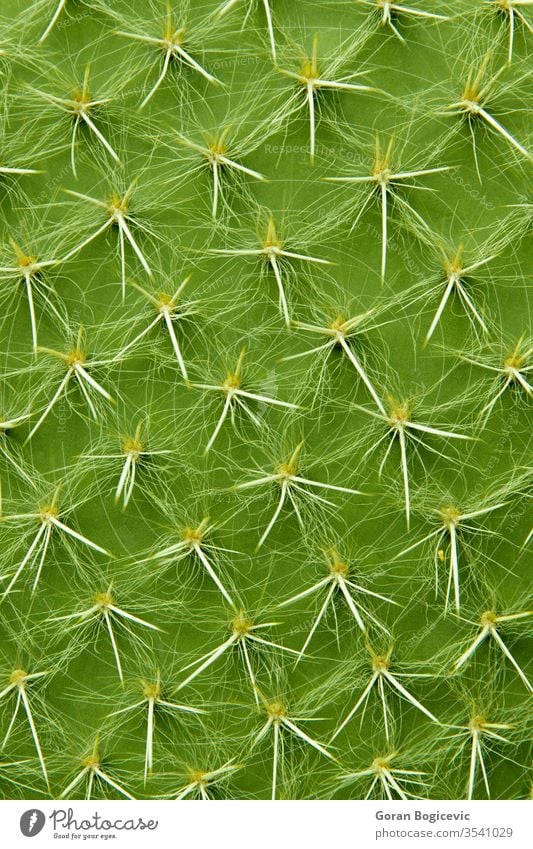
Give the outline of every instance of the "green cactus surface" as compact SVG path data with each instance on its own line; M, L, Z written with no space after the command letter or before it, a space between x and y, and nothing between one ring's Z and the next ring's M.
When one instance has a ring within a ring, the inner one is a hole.
M531 272L531 65L533 10L529 0L190 0L11 0L0 4L1 145L0 150L0 797L7 799L525 799L531 796L531 513L530 416L533 358L528 282Z

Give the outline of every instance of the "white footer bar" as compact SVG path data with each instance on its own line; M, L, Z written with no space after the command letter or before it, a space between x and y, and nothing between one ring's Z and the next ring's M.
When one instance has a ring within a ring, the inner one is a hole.
M6 849L14 847L49 847L70 844L127 847L202 849L237 849L246 845L250 849L321 849L366 849L370 847L422 849L447 846L454 849L473 849L478 846L526 849L533 846L531 808L526 801L486 801L468 802L454 801L392 802L362 801L213 801L206 807L203 802L119 801L56 801L0 801L0 845Z

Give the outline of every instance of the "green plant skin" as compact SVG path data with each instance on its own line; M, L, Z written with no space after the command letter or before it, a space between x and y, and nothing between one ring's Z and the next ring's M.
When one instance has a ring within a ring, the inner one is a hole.
M256 645L250 654L260 693L287 703L304 731L325 746L369 680L367 642L382 653L394 644L395 669L432 676L400 680L442 723L441 727L392 693L391 741L386 741L379 699L372 695L363 720L358 714L330 747L339 765L290 735L276 791L279 798L363 798L369 786L338 779L398 750L408 768L427 772L422 797L465 798L470 754L448 739L446 726L466 726L474 710L513 726L508 747L495 747L486 756L492 799L527 798L528 693L511 665L488 643L453 677L452 664L469 644L482 611L518 612L528 609L527 545L528 398L517 385L505 392L482 431L476 416L488 400L492 375L456 357L459 351L476 359L485 349L456 297L448 304L429 346L422 344L442 294L419 298L441 275L438 244L497 255L477 272L469 290L488 321L487 343L515 343L529 327L527 213L511 206L525 203L530 164L487 127L475 127L480 184L468 128L441 110L456 100L469 71L492 48L493 70L508 60L505 21L465 0L444 4L447 22L411 19L399 23L405 44L377 25L367 6L354 2L272 3L280 67L296 69L317 35L321 62L343 57L336 78L358 71L375 92L320 92L316 156L309 161L309 122L304 108L278 121L296 87L273 66L262 4L257 4L242 30L245 3L217 21L217 2L192 3L189 17L191 54L223 83L219 87L176 63L144 109L138 109L161 69L162 51L117 35L116 30L156 34L164 22L164 3L93 3L71 2L41 45L36 44L56 6L12 0L0 24L3 158L43 173L0 178L1 266L13 263L12 239L40 260L66 256L104 222L103 211L63 191L68 190L107 200L136 181L131 196L131 231L153 270L151 279L125 240L127 287L122 301L118 229L114 226L43 277L68 327L36 295L39 346L64 352L83 328L87 359L102 363L90 372L114 399L98 397L95 422L80 388L73 383L26 445L25 441L64 375L64 364L42 352L35 358L24 286L1 273L0 368L2 415L31 415L1 439L34 481L33 487L0 453L2 504L0 573L4 590L38 528L6 520L46 505L59 482L65 523L112 554L109 558L74 540L52 539L36 592L31 594L36 569L25 570L0 609L1 680L17 668L52 671L31 702L51 784L46 788L25 716L20 712L1 759L22 762L0 776L0 797L59 798L91 753L97 736L104 771L136 798L166 798L187 785L190 770L214 770L231 760L240 767L210 789L216 798L271 798L272 737L251 746L266 717L235 646L179 692L187 666L228 639L235 615L197 557L147 559L209 516L213 566L236 604L256 623L278 623L260 636L299 652L319 611L319 596L279 607L329 574L324 551L335 546L349 565L352 581L396 602L355 596L391 632L389 637L370 623L364 635L338 592L303 658ZM355 370L337 346L328 357L286 359L322 343L322 337L286 328L278 310L276 278L263 259L220 256L213 251L259 247L271 213L285 249L331 262L327 266L295 260L282 264L291 318L311 325L376 309L378 326L353 342L381 398L412 399L414 419L441 429L480 437L468 443L423 436L426 445L410 455L411 525L406 529L399 447L395 444L379 476L386 443L364 457L384 429L355 405L377 410ZM451 170L422 179L402 194L432 230L429 239L391 202L385 286L380 285L381 222L379 205L371 203L352 232L362 193L323 182L324 176L369 174L378 133L384 148L393 136L400 170L449 166ZM209 454L203 452L223 410L223 396L186 386L163 321L120 359L113 359L157 314L137 289L172 295L190 273L183 297L192 314L174 325L191 383L222 383L246 345L242 385L248 391L301 406L296 411L250 400L259 427L241 410L225 421ZM501 501L506 505L480 520L481 532L464 533L460 555L462 616L444 612L449 555L446 540L435 593L433 551L426 545L395 561L394 556L430 532L428 513L452 503L465 510ZM276 470L304 439L300 474L311 480L362 491L362 495L314 489L335 506L300 501L305 532L288 503L259 552L255 550L280 498L278 485L239 491L232 487ZM516 30L512 65L504 69L492 102L495 115L527 149L532 137L526 114L528 31ZM89 63L91 96L112 99L94 112L94 121L121 158L118 166L86 126L80 126L76 147L77 180L70 169L72 118L44 103L34 89L67 98L80 82ZM126 685L124 689L106 628L79 630L56 618L83 610L110 585L118 607L162 630L115 628ZM223 173L220 217L211 217L213 182L209 167L177 141L176 132L202 145L231 125L227 154L268 179ZM159 670L166 700L205 709L202 717L156 712L153 771L144 782L146 710L111 716L142 699L141 679L155 681ZM140 422L148 450L166 452L139 460L129 506L114 499L124 459L93 456L120 453ZM523 670L531 656L527 619L501 634ZM0 699L2 740L11 720L13 703ZM96 781L94 796L121 798L112 786ZM474 797L487 795L478 774Z

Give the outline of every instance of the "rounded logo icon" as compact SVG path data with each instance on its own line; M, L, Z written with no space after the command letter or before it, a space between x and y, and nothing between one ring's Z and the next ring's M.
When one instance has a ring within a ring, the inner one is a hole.
M39 834L42 830L45 824L46 820L45 814L41 810L35 809L30 809L23 813L20 819L20 829L23 835L27 837L33 837Z

